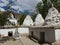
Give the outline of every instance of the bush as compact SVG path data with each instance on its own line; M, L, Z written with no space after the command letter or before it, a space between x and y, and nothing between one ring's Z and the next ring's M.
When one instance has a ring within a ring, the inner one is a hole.
M26 16L26 14L22 14L20 18L18 20L19 24L22 25L24 20Z
M7 19L7 15L3 15L6 13L2 13L1 15L0 13L0 26L4 26L6 23Z

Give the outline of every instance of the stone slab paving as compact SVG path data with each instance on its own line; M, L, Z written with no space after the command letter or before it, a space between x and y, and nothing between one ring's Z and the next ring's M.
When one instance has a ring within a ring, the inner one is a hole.
M24 45L41 45L33 41L26 37L22 38L21 41L22 41Z
M0 43L0 45L41 45L37 43L39 42L35 42L31 40L25 36L22 36L20 40L15 40L17 41L10 40L3 43ZM60 45L60 41L58 41L53 43L51 44L53 45ZM50 45L48 44L41 44L44 45Z
M22 39L14 41L10 40L5 42L5 43L0 44L1 45L41 45L37 43L24 36L22 37L20 38Z
M60 45L60 41L58 41L53 43L51 44L53 45Z

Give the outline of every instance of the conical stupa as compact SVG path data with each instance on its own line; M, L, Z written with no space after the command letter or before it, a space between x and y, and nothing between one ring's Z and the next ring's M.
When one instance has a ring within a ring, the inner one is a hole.
M11 12L10 17L8 17L8 21L12 24L18 25L17 24L17 18L16 20Z
M45 22L49 25L55 26L60 24L60 20L59 22L60 19L58 18L60 15L58 11L55 7L52 6L48 11L48 14L45 19Z
M25 19L24 20L23 25L26 26L33 26L33 24L34 24L32 19L30 15L27 15Z
M42 26L44 24L44 20L41 14L38 14L36 18L35 19L35 26Z

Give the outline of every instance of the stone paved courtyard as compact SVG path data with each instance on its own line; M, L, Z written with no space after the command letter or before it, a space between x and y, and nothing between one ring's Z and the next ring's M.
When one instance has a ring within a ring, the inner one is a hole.
M41 45L39 43L31 40L27 37L26 36L22 36L20 40L14 40L16 41L12 40L9 40L3 43L0 43L0 45ZM52 45L60 45L60 41L56 41L58 42L52 43ZM48 44L41 44L44 45L50 45Z
M25 36L22 36L20 40L14 40L16 41L10 40L3 43L0 43L0 45L41 45L39 44L38 43L31 40Z

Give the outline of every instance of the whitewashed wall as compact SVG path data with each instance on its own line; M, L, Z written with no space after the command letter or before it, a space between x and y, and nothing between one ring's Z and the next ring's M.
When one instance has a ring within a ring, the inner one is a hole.
M11 28L13 29L0 29L0 34L5 35L3 36L8 36L8 32L11 31L13 31L13 35L14 35L16 28ZM29 35L29 28L18 28L18 32L23 34L28 33Z
M60 40L60 29L56 29L55 32L55 37L56 41Z

